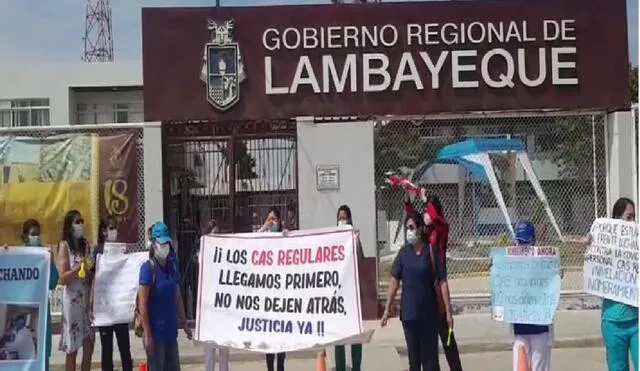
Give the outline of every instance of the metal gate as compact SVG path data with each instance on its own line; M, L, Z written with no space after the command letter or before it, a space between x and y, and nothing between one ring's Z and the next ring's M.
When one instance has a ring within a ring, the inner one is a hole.
M227 233L250 232L257 230L262 224L269 208L274 207L279 209L288 228L293 229L297 223L297 158L295 121L278 121L222 122L188 123L163 123L163 147L164 200L165 220L174 233L180 264L182 292L188 316L194 318L197 293L197 254L202 230L210 219L216 219L221 231Z

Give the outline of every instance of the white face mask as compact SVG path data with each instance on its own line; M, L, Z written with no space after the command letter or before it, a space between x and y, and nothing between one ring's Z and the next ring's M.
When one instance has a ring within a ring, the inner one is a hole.
M425 212L424 219L426 225L430 225L432 222L432 220L428 213L427 215Z
M170 251L170 245L168 244L156 244L155 247L155 255L158 259L163 261L166 260L168 255Z
M117 229L110 229L107 231L107 235L106 237L107 241L111 242L115 242L117 239Z
M84 237L84 225L82 224L73 224L73 234L74 238L78 239Z
M344 226L348 225L348 224L347 220L339 220L338 222L338 226Z
M407 242L413 245L414 244L417 242L418 238L417 234L415 230L407 230L406 235Z
M41 246L41 243L40 236L34 235L29 235L28 238L27 242L28 246Z
M151 249L153 245L151 240L147 240L146 243L146 247L147 249Z

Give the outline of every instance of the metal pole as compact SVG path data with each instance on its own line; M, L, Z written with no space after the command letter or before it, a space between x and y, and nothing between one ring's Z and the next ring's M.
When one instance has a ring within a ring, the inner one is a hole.
M216 6L218 9L221 5L220 2L221 4L221 0L216 0Z

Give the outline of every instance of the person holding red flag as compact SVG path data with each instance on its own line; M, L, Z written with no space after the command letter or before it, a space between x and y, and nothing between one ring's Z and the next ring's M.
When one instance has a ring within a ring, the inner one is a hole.
M440 201L437 196L433 195L427 196L426 188L419 188L419 195L425 206L424 219L426 226L426 233L431 250L436 246L441 254L442 262L446 265L446 253L449 235L449 224L444 215ZM436 289L437 296L438 308L441 315L439 323L439 335L442 342L448 364L451 371L462 371L462 367L459 352L455 338L453 334L453 329L449 328L446 318L446 313L442 297L439 291ZM410 194L416 191L409 186L402 185L405 190L404 203L408 216L417 211L411 201ZM436 266L432 254L432 265Z

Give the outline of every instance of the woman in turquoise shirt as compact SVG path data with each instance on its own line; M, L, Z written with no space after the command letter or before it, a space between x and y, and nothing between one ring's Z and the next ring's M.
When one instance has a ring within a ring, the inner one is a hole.
M34 219L28 219L23 225L22 238L26 246L42 246L40 235L40 224ZM45 370L49 371L49 361L51 356L52 342L52 328L51 319L50 304L48 300L47 305L48 314L47 316L46 349L46 366ZM51 259L49 285L49 290L54 290L58 283L59 275L55 264L55 260L52 255Z
M606 358L609 371L629 371L629 354L630 352L635 371L638 371L638 308L625 304L606 299L604 298L602 308L602 321L601 326L604 344L606 349ZM612 218L635 222L635 205L629 198L620 198L614 203L612 214Z

